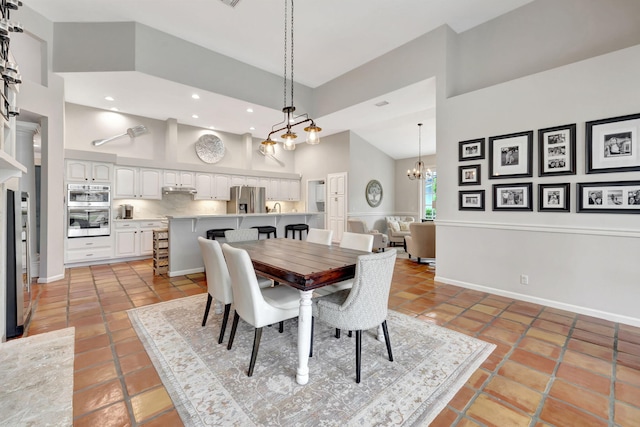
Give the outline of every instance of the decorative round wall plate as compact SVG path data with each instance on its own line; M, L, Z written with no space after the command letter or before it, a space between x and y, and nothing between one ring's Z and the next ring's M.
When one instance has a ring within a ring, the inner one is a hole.
M200 137L195 144L195 150L197 155L203 162L212 164L218 162L224 157L225 151L225 146L220 138L212 134L205 134Z
M383 190L381 185L379 181L375 180L370 180L367 185L365 194L367 202L371 207L378 207L381 203L383 195Z

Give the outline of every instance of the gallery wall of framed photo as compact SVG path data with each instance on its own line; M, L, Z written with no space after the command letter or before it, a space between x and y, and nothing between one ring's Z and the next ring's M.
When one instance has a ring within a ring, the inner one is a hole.
M492 211L534 211L534 195L538 212L571 212L571 182L556 182L569 175L577 175L575 182L575 213L640 213L640 179L591 181L589 175L640 171L640 113L626 115L589 121L582 124L585 128L584 144L576 141L576 123L519 132L460 141L458 149L458 180L459 190L458 210L485 211L485 190L470 188L481 185L483 164L488 163L485 167L489 180L515 180L519 182L507 183L494 181L490 190ZM585 164L584 174L578 174L576 164L577 150L584 150ZM538 156L537 190L534 188L533 175L534 154ZM533 149L537 142L537 150Z

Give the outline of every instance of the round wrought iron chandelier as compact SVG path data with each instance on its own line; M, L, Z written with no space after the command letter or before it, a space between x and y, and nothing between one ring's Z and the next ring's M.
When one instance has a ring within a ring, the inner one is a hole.
M426 168L425 167L424 163L421 158L421 133L422 123L418 123L419 133L419 153L418 160L415 164L413 170L407 170L407 175L410 180L423 179L431 177L432 173L430 169Z

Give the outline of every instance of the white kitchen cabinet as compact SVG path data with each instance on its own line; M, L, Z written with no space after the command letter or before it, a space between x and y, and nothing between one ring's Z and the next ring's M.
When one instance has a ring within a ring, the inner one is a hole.
M121 166L115 166L115 186L114 199L133 199L131 198L160 200L162 198L161 191L161 182L162 170L140 168Z
M115 257L134 257L152 255L153 251L153 230L158 229L163 227L161 221L140 221L133 220L124 222L116 222L115 227Z
M300 182L299 180L281 179L280 181L278 195L279 193L279 200L286 201L299 201L301 196Z
M246 177L244 176L232 175L230 178L230 185L231 187L236 186L243 186L248 185L246 182Z
M195 173L193 172L186 171L168 170L164 170L163 177L163 186L184 187L195 187Z
M90 183L110 183L113 175L113 164L109 163L95 162L79 160L66 160L66 180L69 181L85 182Z
M66 240L65 263L71 263L88 262L100 260L109 259L113 257L113 241L112 236L101 236L97 237L89 237L67 238Z
M257 177L253 177L250 176L246 177L246 185L252 187L259 187L259 178Z
M230 177L226 175L218 175L202 173L197 173L195 180L195 187L197 192L194 196L194 200L218 200L225 201L230 199Z

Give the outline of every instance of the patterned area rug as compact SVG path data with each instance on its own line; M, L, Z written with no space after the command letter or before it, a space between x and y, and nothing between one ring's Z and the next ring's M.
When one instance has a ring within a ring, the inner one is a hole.
M0 422L0 426L71 426L73 422L73 383L74 341L75 327L65 329L13 340L0 344Z
M280 335L276 327L264 329L254 374L251 378L246 376L253 342L253 328L240 320L232 351L226 350L231 320L223 344L216 344L222 315L210 313L206 328L201 325L206 299L204 294L130 310L129 316L186 426L216 425L327 426L359 426L382 425L409 426L428 425L494 349L494 345L389 310L388 325L394 358L393 363L388 360L385 343L377 341L375 329L362 334L362 383L355 383L355 338L349 338L345 332L339 340L334 337L334 330L317 322L314 335L314 355L309 359L310 379L306 386L299 386L294 379L297 360L297 319L285 322L285 332Z

